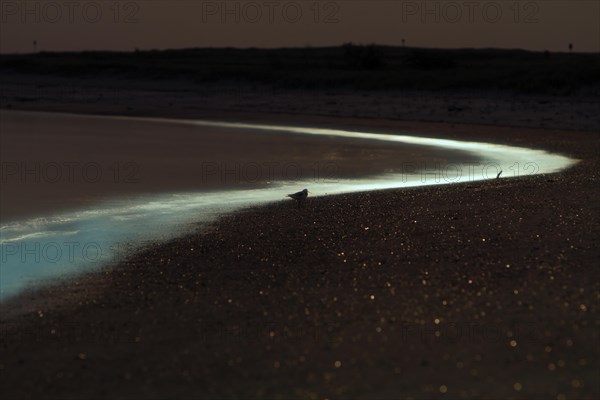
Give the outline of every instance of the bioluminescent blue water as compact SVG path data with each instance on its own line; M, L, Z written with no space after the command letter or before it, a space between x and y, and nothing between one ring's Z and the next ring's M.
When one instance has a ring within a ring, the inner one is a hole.
M150 242L162 241L193 231L199 224L212 222L220 215L252 206L278 201L290 201L284 195L308 187L315 196L384 189L495 179L499 171L503 171L503 178L521 175L555 173L571 166L578 160L540 150L494 144L430 138L407 135L382 134L332 129L191 120L175 120L151 118L103 117L115 121L140 121L164 124L166 129L172 124L181 124L251 130L255 132L288 133L356 139L436 147L443 149L464 151L481 159L481 164L465 163L448 164L440 171L417 171L402 174L392 173L366 179L335 179L315 181L273 182L265 187L242 190L234 188L220 191L176 193L104 201L88 208L6 223L2 222L0 228L0 301L20 293L27 288L46 281L88 271L122 260L128 255Z

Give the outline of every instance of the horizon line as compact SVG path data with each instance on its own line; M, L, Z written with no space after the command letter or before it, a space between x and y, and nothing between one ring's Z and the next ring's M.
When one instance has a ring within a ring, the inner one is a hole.
M190 47L156 48L146 48L144 49L136 48L129 50L92 49L82 50L43 50L23 52L9 52L5 53L0 50L0 56L30 55L49 54L68 54L95 53L119 53L123 54L130 53L160 52L179 51L214 50L259 50L263 51L300 50L330 49L339 48L350 45L361 47L366 47L373 46L383 48L406 49L420 49L446 51L502 51L509 52L514 51L534 53L573 54L590 54L600 55L600 51L570 51L536 50L523 48L495 47L443 47L395 45L371 43L361 43L347 42L336 45L330 45L314 46L310 45L298 46L265 47L247 46L212 46Z

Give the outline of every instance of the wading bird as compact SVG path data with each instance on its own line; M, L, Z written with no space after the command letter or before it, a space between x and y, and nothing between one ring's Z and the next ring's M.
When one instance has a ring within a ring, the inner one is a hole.
M302 191L295 193L286 195L289 197L297 201L298 207L299 208L301 207L308 196L308 193L310 193L307 189L303 189Z

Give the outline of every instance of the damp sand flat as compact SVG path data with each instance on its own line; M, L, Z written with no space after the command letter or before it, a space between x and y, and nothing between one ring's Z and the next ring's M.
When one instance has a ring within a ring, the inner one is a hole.
M317 182L378 176L393 172L400 172L409 166L412 171L423 165L434 166L457 162L475 162L477 157L462 151L397 143L388 143L336 137L312 136L290 133L281 134L267 131L210 126L197 126L174 123L59 114L27 113L3 111L0 120L3 193L0 197L0 218L4 221L33 216L46 215L62 211L90 207L106 199L140 195L263 187L277 181L307 181Z

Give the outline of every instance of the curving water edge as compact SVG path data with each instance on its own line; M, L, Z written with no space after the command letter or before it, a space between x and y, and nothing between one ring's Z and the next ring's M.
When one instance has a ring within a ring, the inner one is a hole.
M574 165L578 160L540 150L486 143L332 129L207 121L113 116L103 118L115 120L152 122L158 124L183 124L221 128L248 129L256 131L335 137L439 147L443 149L464 151L483 160L482 164L462 163L449 165L437 178L418 172L407 174L387 174L367 179L348 179L331 181L275 182L268 187L258 189L166 194L130 200L116 200L99 203L95 208L78 210L41 218L35 218L3 224L0 228L0 302L10 298L35 285L54 279L88 271L121 260L146 243L166 240L190 232L202 223L210 223L221 215L248 207L282 200L284 194L307 186L316 195L336 194L406 187L444 184L491 179L495 179L501 169L503 178L526 175L555 173Z

